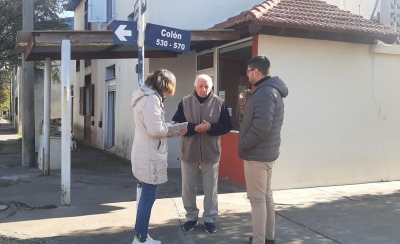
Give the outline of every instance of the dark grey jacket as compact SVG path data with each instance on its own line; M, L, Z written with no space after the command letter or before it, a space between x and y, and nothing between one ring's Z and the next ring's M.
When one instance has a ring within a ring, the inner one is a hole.
M280 133L283 122L284 114L284 107L283 98L288 95L288 89L284 82L278 77L267 77L250 95L245 106L245 111L243 116L239 133L238 151L239 157L245 160L255 161L270 162L276 160L279 155L279 151L281 140Z

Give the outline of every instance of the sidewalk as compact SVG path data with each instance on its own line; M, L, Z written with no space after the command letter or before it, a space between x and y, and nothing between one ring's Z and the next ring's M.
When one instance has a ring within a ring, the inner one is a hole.
M60 170L52 170L50 176L42 176L40 169L21 167L21 142L9 124L2 122L0 126L0 244L24 243L81 244L131 244L133 239L136 204L136 182L131 173L130 162L94 148L82 148L78 151L71 152L72 163L71 178L71 206L61 206L61 183ZM354 243L367 244L372 243L400 244L400 181L366 184L274 191L274 196L277 210L276 219L276 243L316 244L323 243ZM181 197L181 178L179 169L169 169L169 182L160 186L158 196L154 206L150 223L150 233L154 239L161 240L163 244L245 244L251 233L250 205L247 200L244 188L223 179L219 183L219 217L216 223L219 232L207 235L201 223L191 232L182 231L185 215ZM202 209L202 189L199 190L198 206Z

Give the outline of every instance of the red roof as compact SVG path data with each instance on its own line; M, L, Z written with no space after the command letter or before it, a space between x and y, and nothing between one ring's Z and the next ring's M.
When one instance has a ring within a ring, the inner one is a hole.
M242 24L246 25L250 23L265 26L284 27L298 29L303 29L348 34L372 37L393 43L396 39L398 35L395 31L388 26L381 25L371 20L365 19L361 16L343 10L334 5L327 4L326 2L318 0L265 0L264 2L229 19L212 27L212 29L219 29L236 28Z

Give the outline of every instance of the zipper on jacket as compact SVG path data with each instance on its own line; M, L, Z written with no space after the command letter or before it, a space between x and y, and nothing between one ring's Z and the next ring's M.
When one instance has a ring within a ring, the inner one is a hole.
M202 136L201 134L203 133L200 133L200 143L199 141L200 149L200 160L202 163L202 149L201 144L202 146L201 142ZM202 107L203 103L201 103L200 106L200 123L202 123Z

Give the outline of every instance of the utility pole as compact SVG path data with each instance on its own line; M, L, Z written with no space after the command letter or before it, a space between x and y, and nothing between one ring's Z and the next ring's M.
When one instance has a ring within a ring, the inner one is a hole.
M21 98L22 106L21 112L22 118L22 166L26 166L31 167L35 165L35 123L34 100L34 62L30 61L26 62L23 53L22 62L22 77L21 86L22 90L20 98ZM33 13L33 0L23 0L23 25L22 27L23 31L33 31L33 24L34 20Z

